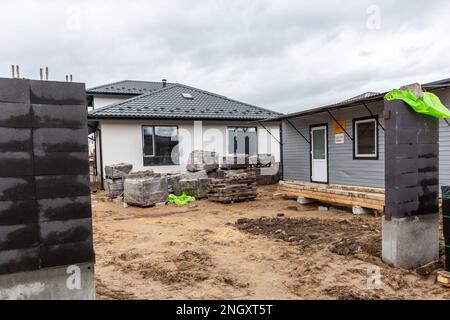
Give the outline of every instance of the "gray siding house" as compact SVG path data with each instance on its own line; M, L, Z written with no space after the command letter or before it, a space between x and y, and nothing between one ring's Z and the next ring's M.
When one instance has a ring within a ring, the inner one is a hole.
M281 116L276 119L281 120L282 136L282 151L283 179L331 184L384 188L385 183L384 134L383 112L384 108L384 93L377 93L369 92L339 103ZM440 154L439 158L440 172L440 184L450 184L450 123L446 120L440 120ZM441 100L444 105L450 106L450 79L424 84L422 89L435 93Z

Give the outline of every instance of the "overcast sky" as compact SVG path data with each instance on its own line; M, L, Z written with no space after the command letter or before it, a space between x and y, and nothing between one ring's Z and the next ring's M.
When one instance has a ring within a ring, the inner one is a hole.
M0 77L11 77L11 64L20 64L22 77L39 79L39 67L50 67L50 80L64 80L66 74L73 74L75 81L85 82L88 87L126 79L152 80L157 81L164 78L225 95L232 98L282 112L291 112L335 102L368 91L381 91L412 82L425 82L450 77L450 37L450 1L363 1L239 0L178 0L151 1L131 0L41 0L37 1L1 0L0 21Z

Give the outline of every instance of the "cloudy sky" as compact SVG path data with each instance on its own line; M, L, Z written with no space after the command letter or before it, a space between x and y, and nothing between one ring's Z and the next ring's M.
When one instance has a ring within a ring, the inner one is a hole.
M41 0L37 1L1 0L0 21L0 77L11 77L11 63L20 65L22 77L39 79L39 68L49 66L51 80L64 80L66 74L73 74L76 81L86 82L88 87L125 79L156 80L166 78L170 81L183 83L282 112L291 112L335 102L368 91L381 91L412 82L425 82L450 77L450 39L447 34L450 29L450 1L399 1L355 0L351 1L255 0L153 0Z

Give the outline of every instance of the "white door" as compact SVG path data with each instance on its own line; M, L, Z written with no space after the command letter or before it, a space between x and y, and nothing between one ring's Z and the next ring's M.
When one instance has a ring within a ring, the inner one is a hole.
M327 140L327 126L319 126L311 128L311 181L316 182L328 183L328 167Z

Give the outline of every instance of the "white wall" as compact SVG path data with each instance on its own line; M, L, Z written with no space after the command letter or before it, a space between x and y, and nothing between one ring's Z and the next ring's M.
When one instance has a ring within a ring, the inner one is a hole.
M184 171L188 160L189 155L192 150L201 150L214 151L218 152L221 156L226 154L228 145L227 136L227 127L232 126L255 126L254 122L251 124L243 122L200 122L195 125L193 121L163 121L105 120L100 123L100 127L102 139L103 166L121 162L133 164L133 170L140 170L153 169L155 172ZM179 136L180 165L170 166L143 166L143 152L142 129L143 125L177 125ZM280 162L280 147L278 142L268 134L266 130L258 125L258 153L269 153L274 154L277 162ZM279 140L280 138L280 132L278 123L264 125ZM203 138L194 140L194 129L201 130Z
M130 98L130 96L125 96L127 95L122 96L118 95L95 95L93 99L93 103L94 109L97 109L108 105L113 104L120 102L121 102Z

